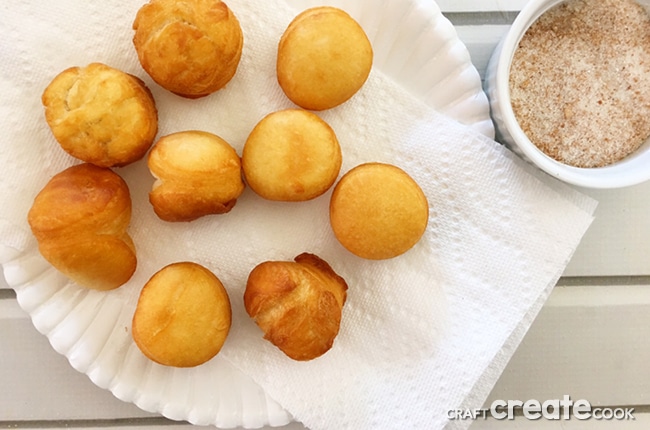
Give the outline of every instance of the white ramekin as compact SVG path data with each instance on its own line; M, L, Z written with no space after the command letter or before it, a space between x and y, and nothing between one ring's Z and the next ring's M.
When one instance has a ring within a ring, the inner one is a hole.
M588 188L612 189L626 187L650 180L650 139L632 154L618 162L604 167L594 168L578 168L561 163L548 156L534 145L522 130L517 122L510 102L509 75L512 58L521 38L532 23L550 8L562 2L564 0L530 0L522 9L506 34L496 47L489 61L485 78L485 88L490 104L491 113L495 126L497 140L506 145L521 157L555 178L571 184Z

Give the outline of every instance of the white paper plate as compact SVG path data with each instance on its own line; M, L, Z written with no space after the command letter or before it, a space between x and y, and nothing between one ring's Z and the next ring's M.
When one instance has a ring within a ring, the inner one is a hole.
M86 374L97 386L110 390L117 398L134 403L144 410L159 413L171 419L226 428L239 426L257 428L265 425L278 426L292 421L292 417L249 378L219 356L204 365L190 369L176 369L159 366L143 358L132 340L126 321L130 321L134 303L126 303L123 295L98 292L79 288L48 265L34 246L18 256L11 248L0 248L0 257L7 281L16 291L19 304L30 315L37 330L47 336L54 349L67 357L73 368ZM494 133L487 100L482 90L479 74L471 63L468 51L458 38L454 28L432 0L387 0L379 8L376 2L368 0L343 1L289 0L297 10L325 3L345 9L361 23L371 39L375 53L375 66L431 107L491 137Z

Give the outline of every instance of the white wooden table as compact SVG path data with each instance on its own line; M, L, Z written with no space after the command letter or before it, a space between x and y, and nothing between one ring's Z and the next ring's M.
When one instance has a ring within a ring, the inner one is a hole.
M563 276L488 398L486 406L496 399L561 399L563 395L570 395L572 399L587 399L593 406L612 407L634 407L635 421L528 420L519 416L514 421L477 420L471 425L473 430L500 428L543 429L650 429L650 182L616 191L580 190L600 201L595 221L585 236ZM189 429L189 424L172 422L114 398L111 393L96 387L86 376L75 371L64 358L51 349L46 338L38 333L16 302L14 292L0 279L0 428L112 427L121 428L184 427ZM439 5L469 49L472 60L482 76L493 48L527 0L438 0ZM283 428L289 430L304 429L295 422Z

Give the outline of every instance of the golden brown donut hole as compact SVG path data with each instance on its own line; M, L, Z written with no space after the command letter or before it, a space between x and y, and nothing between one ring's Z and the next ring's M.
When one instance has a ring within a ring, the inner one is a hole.
M377 163L367 163L355 167L344 175L334 188L330 203L330 222L335 236L344 247L359 257L376 260L392 258L404 253L414 246L424 234L428 221L429 209L426 197L419 185L403 170L391 164Z
M152 0L140 8L133 23L135 33L133 42L141 65L154 81L164 88L178 95L189 98L203 97L224 87L235 75L241 57L243 45L243 33L238 20L225 3L219 0Z
M344 11L333 7L316 7L307 10L298 15L286 29L279 42L276 67L278 83L288 98L297 105L306 109L319 111L332 108L341 104L350 99L363 85L371 72L373 57L372 46L361 26Z
M232 318L230 301L226 289L216 275L206 268L198 264L190 262L178 262L166 266L153 275L141 291L132 322L132 333L134 341L146 357L160 364L177 367L194 367L206 362L215 356L221 349L229 333Z
M242 167L247 184L258 194L266 199L280 201L303 201L312 199L325 193L334 183L339 174L342 161L341 149L337 138L332 128L314 113L300 109L288 109L269 114L256 125L248 137L242 152Z

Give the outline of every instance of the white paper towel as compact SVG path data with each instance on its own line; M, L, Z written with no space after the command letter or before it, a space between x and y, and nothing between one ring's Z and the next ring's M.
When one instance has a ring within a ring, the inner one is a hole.
M375 69L366 85L348 104L320 114L335 130L343 148L343 172L366 160L395 163L411 174L422 187L431 204L431 219L425 236L409 253L389 261L366 261L351 255L336 242L329 228L327 213L329 193L315 200L298 204L263 201L248 189L229 214L204 218L188 224L171 224L157 220L146 199L153 180L143 161L116 171L129 183L134 203L131 232L138 249L139 267L130 283L109 294L123 301L126 308L133 308L140 288L155 271L173 261L193 260L215 271L229 290L233 305L233 328L221 356L253 378L292 415L311 429L440 428L448 424L446 411L462 406L479 407L508 358L502 354L517 344L562 271L592 219L595 203L570 189L539 176L494 141L427 108ZM0 18L2 42L1 91L0 123L3 131L1 200L2 244L22 249L34 244L26 224L26 214L36 193L51 176L76 161L62 152L52 137L43 118L39 95L55 74L68 67L100 61L144 78L156 98L160 116L159 135L195 128L216 133L241 150L246 137L257 121L274 110L292 106L279 89L274 74L277 39L296 12L282 1L254 2L232 0L228 3L240 20L245 34L245 49L237 75L225 90L200 100L185 100L160 89L142 72L130 42L132 20L141 2L112 0L91 4L78 0L46 4L30 0L13 0ZM243 311L242 294L248 272L261 261L289 259L306 250L326 259L350 285L340 333L331 352L309 363L294 363L261 338L261 333Z

